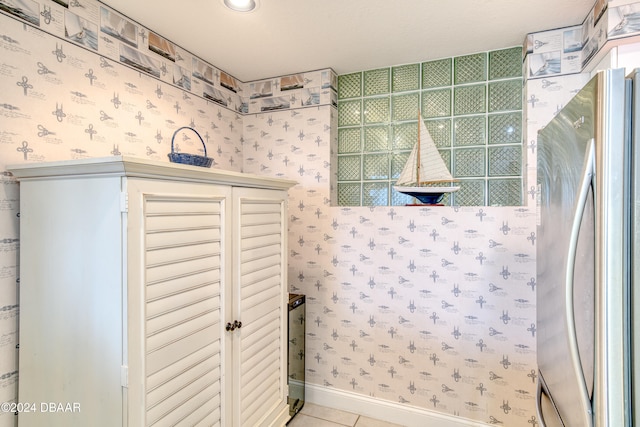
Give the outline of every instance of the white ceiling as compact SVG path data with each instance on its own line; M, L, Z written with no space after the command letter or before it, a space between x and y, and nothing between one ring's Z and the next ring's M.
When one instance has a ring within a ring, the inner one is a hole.
M405 64L521 45L527 33L581 24L591 9L595 0L260 0L258 9L250 13L234 13L226 9L220 0L100 0L105 4L138 22L146 27L242 81L249 81L330 67L340 74L382 67Z

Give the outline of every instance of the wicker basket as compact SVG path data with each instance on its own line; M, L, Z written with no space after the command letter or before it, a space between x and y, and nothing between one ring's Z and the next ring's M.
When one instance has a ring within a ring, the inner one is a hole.
M202 138L198 132L194 129L190 127L184 126L186 127L181 127L174 132L171 143L171 153L167 154L171 162L190 165L204 167L211 167L213 160L212 158L207 157L207 153L206 146ZM204 156L197 155L185 153L178 153L174 151L174 141L177 134L184 129L188 129L193 131L198 137L202 143L204 150Z

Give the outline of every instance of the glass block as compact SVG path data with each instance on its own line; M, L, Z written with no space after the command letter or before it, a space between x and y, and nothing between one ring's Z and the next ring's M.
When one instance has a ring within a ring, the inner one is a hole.
M338 156L338 181L359 181L361 178L361 155L347 155L345 156Z
M452 174L456 177L474 177L485 176L485 147L480 148L467 148L455 149L453 155L454 160L453 163L453 169Z
M412 94L396 95L392 95L392 120L396 121L413 120L417 120L419 105L419 93L410 93Z
M521 145L513 145L511 146L490 147L488 150L489 164L489 176L519 176L521 172L522 158Z
M362 96L361 87L362 73L358 72L344 75L338 75L338 99L353 98Z
M424 118L451 116L451 89L445 89L422 91L422 106L421 111Z
M451 206L452 201L452 197L451 193L446 193L443 198L439 203L440 204L446 206Z
M461 84L484 81L486 80L486 53L478 53L476 54L456 57L454 61L454 81L456 85Z
M361 183L338 183L337 187L338 201L338 206L360 206L361 198Z
M339 128L338 131L338 153L342 154L345 153L359 153L361 150L361 128Z
M414 199L411 197L405 194L398 192L392 188L391 191L391 205L396 206L403 206L405 205L414 203Z
M361 112L362 108L361 104L361 100L352 100L348 101L344 101L338 102L338 127L347 126L361 125Z
M407 65L392 67L392 92L398 92L414 90L418 90L420 81L420 64L409 64Z
M479 85L456 87L454 91L454 114L459 115L483 113L486 111L486 86L483 84Z
M390 69L388 68L364 71L364 96L369 96L373 95L386 94L390 93Z
M388 123L390 116L389 97L380 97L378 98L372 98L364 99L364 124L379 123Z
M455 119L454 124L453 139L454 137L454 146L485 145L486 141L486 136L485 116L472 116L470 117L460 117Z
M496 179L488 181L488 204L491 206L518 206L522 205L522 185L520 179Z
M489 52L489 79L491 80L518 77L522 77L522 48L520 47L511 48Z
M449 58L439 60L426 62L422 64L422 89L447 86L451 86L452 78L452 59Z
M441 119L439 120L426 120L425 124L436 145L438 148L447 147L447 148L451 146L451 119Z
M485 180L463 180L458 183L460 189L452 194L452 203L456 206L481 206L485 205Z
M442 203L448 205L520 205L524 196L522 186L523 160L522 136L523 130L522 67L521 48L515 47L481 53L399 66L375 69L338 76L338 102L337 121L335 189L338 203L345 206L401 205L415 203L415 199L391 189L418 138L418 111L422 117L443 159L455 177L461 180L461 190L446 196Z
M387 206L389 203L389 185L386 181L382 183L363 183L362 200L362 206Z
M418 137L418 122L412 122L408 123L404 123L398 124L393 125L393 150L411 150L417 141Z
M363 155L363 180L378 180L389 179L390 173L390 167L389 154L367 154Z
M522 115L520 112L517 113L497 114L488 116L489 130L489 144L516 144L522 142Z
M394 181L398 178L407 161L410 154L409 150L404 152L400 152L392 154L391 159L391 177Z
M370 126L364 128L364 152L381 151L389 151L389 126Z
M517 80L512 80L489 83L489 112L516 110L522 110L522 92L523 88L521 79L515 79Z

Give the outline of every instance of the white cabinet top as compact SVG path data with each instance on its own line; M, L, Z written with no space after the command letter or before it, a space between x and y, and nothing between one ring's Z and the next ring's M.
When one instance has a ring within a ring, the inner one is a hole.
M59 177L75 176L79 177L104 176L121 176L151 179L170 179L174 180L247 187L271 189L287 189L297 184L294 180L290 180L208 168L122 156L37 163L33 163L9 165L7 168L19 181L49 179Z

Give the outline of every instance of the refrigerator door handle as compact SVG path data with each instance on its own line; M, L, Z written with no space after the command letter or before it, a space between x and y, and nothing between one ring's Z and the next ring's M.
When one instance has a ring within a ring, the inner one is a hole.
M592 138L588 143L581 178L578 197L576 203L570 237L565 275L565 316L567 323L568 343L569 345L571 366L577 378L582 378L584 381L584 375L578 345L574 312L574 273L580 228L582 223L585 208L589 195L589 191L593 185L595 170L595 140ZM586 385L584 383L584 393L583 397L589 404L589 413L593 413L590 407L590 399L587 392Z
M542 375L538 369L537 393L536 394L536 409L538 420L539 427L547 427L546 421L542 409L542 403L543 395L548 397L549 403L555 411L556 416L558 420L561 420L560 415L556 406L550 396L549 391Z
M540 427L546 427L542 410L542 399L543 393L547 394L546 391L546 384L543 384L543 380L539 370L538 371L537 391L536 394L536 410Z

